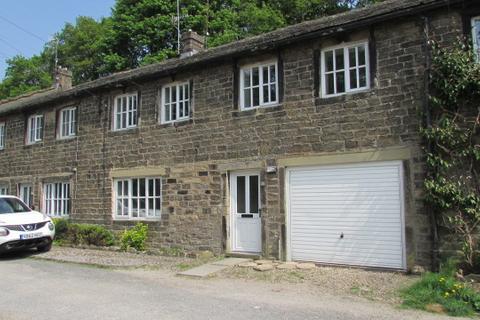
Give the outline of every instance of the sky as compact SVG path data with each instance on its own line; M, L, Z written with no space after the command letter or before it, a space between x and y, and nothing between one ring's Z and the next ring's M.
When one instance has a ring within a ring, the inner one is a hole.
M41 52L45 42L50 41L56 32L60 31L66 22L74 23L77 16L89 16L97 19L104 17L109 16L115 0L0 0L0 81L4 77L6 65L5 60L18 54L21 54L28 57Z

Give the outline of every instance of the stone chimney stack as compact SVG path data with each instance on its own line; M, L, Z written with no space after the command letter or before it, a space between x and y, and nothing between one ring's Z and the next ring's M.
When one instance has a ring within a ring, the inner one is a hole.
M191 56L195 54L204 50L205 49L204 44L205 40L204 37L196 33L195 31L190 30L182 34L181 41L181 52L180 57L186 57Z
M56 89L65 90L72 88L72 72L67 69L60 66L59 66L56 71L55 80L55 87Z

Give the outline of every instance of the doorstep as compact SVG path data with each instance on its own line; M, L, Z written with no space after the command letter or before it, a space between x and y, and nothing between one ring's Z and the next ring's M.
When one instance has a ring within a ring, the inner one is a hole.
M177 273L177 275L195 278L205 278L210 276L218 272L226 269L246 262L251 261L251 259L245 258L227 258L222 260L209 263L181 272Z

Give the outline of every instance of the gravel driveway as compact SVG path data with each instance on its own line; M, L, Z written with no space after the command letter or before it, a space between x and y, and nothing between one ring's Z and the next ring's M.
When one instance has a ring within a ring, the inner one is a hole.
M38 259L52 260L62 262L85 264L94 265L102 267L115 268L157 268L169 270L174 272L178 271L201 264L202 260L183 257L176 257L131 253L107 250L87 249L54 246L50 252L32 255L32 257Z
M215 278L224 279L239 279L284 284L307 284L311 290L341 296L363 297L370 300L386 302L398 305L401 301L397 294L398 290L414 282L419 277L409 276L401 273L370 271L360 269L332 267L317 267L311 270L281 270L277 269L263 272L256 271L251 268L233 267L217 274ZM184 270L202 264L206 260L181 257L174 257L131 253L103 250L71 248L67 247L53 247L50 252L34 256L35 258L74 263L88 264L111 268L136 268L161 269L172 273Z

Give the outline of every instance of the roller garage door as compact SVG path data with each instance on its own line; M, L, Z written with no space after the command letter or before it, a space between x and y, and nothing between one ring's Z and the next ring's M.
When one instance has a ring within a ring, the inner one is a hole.
M348 165L297 168L287 169L287 197L288 233L288 255L291 260L320 262L321 263L377 267L400 269L405 269L403 221L402 163L398 161Z

